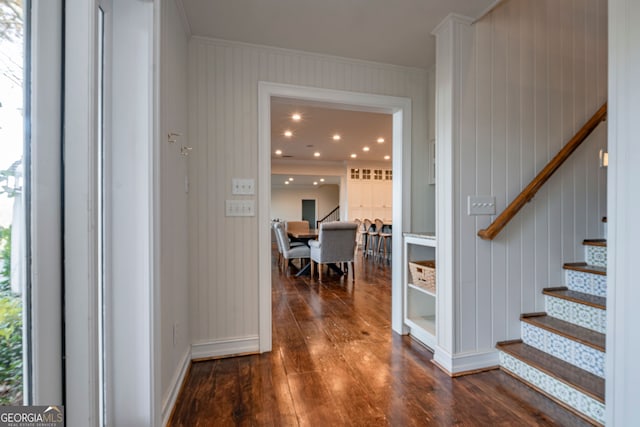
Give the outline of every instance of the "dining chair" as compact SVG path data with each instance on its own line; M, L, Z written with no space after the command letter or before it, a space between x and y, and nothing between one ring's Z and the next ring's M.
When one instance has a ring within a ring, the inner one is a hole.
M335 221L320 224L318 240L309 240L311 264L311 274L313 278L315 266L314 263L318 263L318 268L319 280L322 281L322 265L327 264L336 264L340 263L344 265L348 263L352 272L352 280L355 281L354 257L356 242L357 224L354 222L345 222Z
M276 235L282 246L283 268L285 268L290 260L295 259L300 259L300 268L302 268L302 259L310 259L310 249L306 244L294 246L291 245L283 224L281 223L276 223Z

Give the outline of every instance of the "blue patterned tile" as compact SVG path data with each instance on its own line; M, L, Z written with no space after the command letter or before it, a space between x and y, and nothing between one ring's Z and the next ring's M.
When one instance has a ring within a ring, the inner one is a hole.
M555 318L602 333L606 333L606 313L604 310L578 303L554 297L549 295L545 295L545 305L547 314Z
M585 260L587 264L597 266L606 267L607 263L607 248L605 247L586 245L585 248Z
M603 378L605 375L605 357L604 353L587 346L581 345L575 345L575 364L581 368Z
M599 296L606 297L606 276L601 275L570 270L566 270L566 286L572 290Z
M554 333L545 329L539 328L530 324L525 322L521 322L521 332L523 342L564 361L601 377L604 377L604 362L605 358L604 353L598 350Z
M578 390L511 356L500 351L500 363L502 367L520 378L524 381L550 395L568 405L598 423L604 424L605 414L605 406L600 402L584 394Z

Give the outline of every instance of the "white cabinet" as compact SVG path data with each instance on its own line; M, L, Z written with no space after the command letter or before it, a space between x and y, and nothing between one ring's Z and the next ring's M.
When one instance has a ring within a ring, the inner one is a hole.
M414 279L410 267L410 263L420 261L435 261L436 240L434 233L404 233L404 243L403 262L405 270L404 278L404 323L409 329L409 334L431 349L435 348L436 341L437 303L437 283L433 286L426 286Z
M349 219L353 219L358 218L362 219L367 218L373 220L377 218L389 221L392 217L392 170L380 167L351 167L348 169L347 192L347 210Z

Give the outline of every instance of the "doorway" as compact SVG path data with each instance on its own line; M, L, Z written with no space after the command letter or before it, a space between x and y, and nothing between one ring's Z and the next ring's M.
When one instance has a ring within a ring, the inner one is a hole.
M316 228L316 199L304 199L301 201L302 207L301 205L302 213L302 221L308 221L310 228Z
M258 197L259 251L259 346L260 352L270 351L272 347L271 279L271 245L269 221L271 194L271 121L270 110L272 97L288 98L315 102L348 110L378 112L392 115L393 128L392 169L394 178L392 192L392 219L395 232L392 239L392 281L391 324L394 331L401 334L406 333L403 322L402 302L403 298L402 287L402 232L407 231L410 226L410 195L408 190L411 183L411 100L406 98L273 83L269 82L259 82L258 95L258 150L259 167L258 182L264 186L259 188Z

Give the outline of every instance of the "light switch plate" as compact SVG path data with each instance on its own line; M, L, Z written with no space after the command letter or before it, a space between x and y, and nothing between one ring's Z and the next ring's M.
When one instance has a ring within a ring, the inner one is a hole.
M230 217L250 217L255 216L255 204L254 200L225 200L225 216Z
M496 211L495 201L495 197L491 196L468 196L468 215L495 215Z
M232 181L232 195L255 195L255 179L245 179L234 178Z

